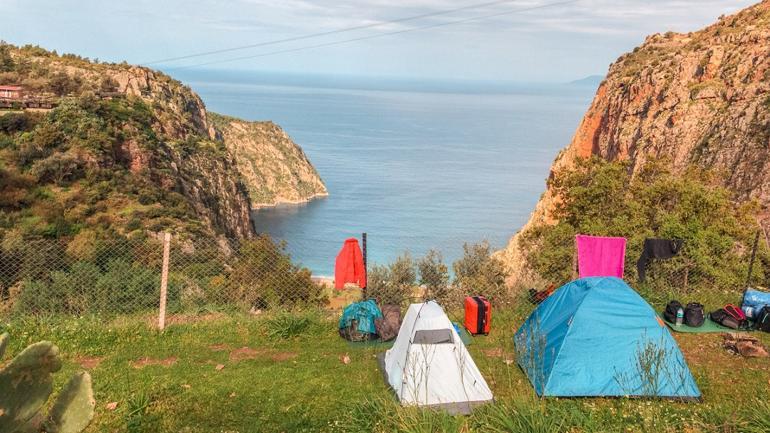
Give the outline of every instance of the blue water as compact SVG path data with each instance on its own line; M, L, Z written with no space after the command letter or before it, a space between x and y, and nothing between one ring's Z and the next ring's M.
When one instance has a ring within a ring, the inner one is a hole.
M594 87L558 85L519 86L495 92L463 89L424 92L389 90L343 89L286 85L267 85L219 79L214 76L187 82L201 95L210 110L251 120L272 120L281 125L306 152L329 188L330 196L304 205L285 205L256 212L256 228L286 242L293 257L316 274L332 276L335 257L345 238L367 232L369 261L387 263L406 249L416 258L432 247L440 250L449 264L462 254L462 243L487 240L498 249L525 223L544 188L549 168L558 151L568 143L593 95Z

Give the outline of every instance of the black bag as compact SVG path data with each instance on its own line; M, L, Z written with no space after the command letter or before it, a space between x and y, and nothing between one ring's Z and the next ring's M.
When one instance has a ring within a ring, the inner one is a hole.
M703 325L705 321L705 317L704 308L702 304L696 303L688 303L684 310L684 322L687 326L694 327L699 327Z
M754 321L754 329L759 330L765 332L770 332L770 306L764 306L755 314Z
M681 303L676 300L672 300L667 304L665 309L663 313L664 319L670 323L676 323L677 313L679 308L684 309Z
M728 312L723 309L718 309L710 314L711 320L723 326L733 329L739 329L740 325L739 321L732 317Z

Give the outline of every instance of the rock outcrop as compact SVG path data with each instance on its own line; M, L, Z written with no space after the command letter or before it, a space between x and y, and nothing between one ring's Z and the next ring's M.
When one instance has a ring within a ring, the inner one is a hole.
M234 156L236 164L248 191L252 207L257 208L273 205L277 203L299 203L306 202L314 198L328 195L326 188L315 169L305 154L280 127L272 122L249 122L234 118L211 113L210 118L229 152Z
M718 22L702 30L687 34L669 33L649 35L644 43L612 64L593 101L569 145L557 157L551 168L551 175L570 168L578 158L596 156L610 160L627 160L631 177L650 159L669 161L674 172L681 173L692 164L721 173L725 186L734 192L737 200L755 199L766 208L770 203L770 1L764 1L734 15L720 18ZM498 256L516 275L520 261L518 235L534 226L553 223L552 211L558 198L546 190L527 223Z

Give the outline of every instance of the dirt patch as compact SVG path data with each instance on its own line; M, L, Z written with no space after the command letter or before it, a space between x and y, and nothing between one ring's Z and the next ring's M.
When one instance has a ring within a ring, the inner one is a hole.
M230 346L226 344L214 344L209 346L209 349L216 352L221 351L225 351L230 350Z
M104 358L102 357L92 357L84 356L82 357L78 357L75 361L83 368L87 370L91 370L96 368L100 365Z
M265 357L277 362L286 361L297 357L299 353L286 351L280 352L276 352L270 349L255 349L245 346L231 351L229 355L229 360L233 362L238 362L238 361L255 359Z
M132 367L139 369L147 366L158 365L166 367L173 365L177 362L178 358L176 357L171 357L164 359L157 359L145 357L132 362L131 363Z
M229 355L229 361L237 361L251 359L255 359L265 354L266 350L257 350L245 346L238 349L232 350Z
M298 354L294 352L277 352L269 355L271 360L278 362L285 361L296 358Z

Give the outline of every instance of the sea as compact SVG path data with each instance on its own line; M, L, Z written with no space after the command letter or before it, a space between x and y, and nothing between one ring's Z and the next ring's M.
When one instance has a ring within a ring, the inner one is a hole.
M493 250L503 248L511 237L527 220L544 189L550 166L559 151L568 144L599 83L589 80L567 83L542 84L383 79L348 77L325 77L221 71L173 73L200 94L209 110L250 120L271 120L280 125L305 151L327 186L330 196L304 204L282 205L254 212L256 230L283 241L294 260L320 277L333 275L335 257L346 238L367 236L368 263L386 264L405 252L417 259L431 249L439 250L448 266L463 254L463 244L487 241Z

